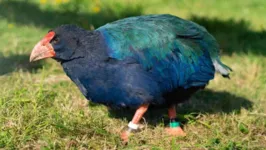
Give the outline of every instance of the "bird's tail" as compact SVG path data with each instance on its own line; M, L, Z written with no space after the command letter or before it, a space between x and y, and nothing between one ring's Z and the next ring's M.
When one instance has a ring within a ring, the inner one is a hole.
M230 75L229 77L231 70L232 72L232 69L226 65L221 62L219 58L214 60L213 61L213 62L216 72L220 73L223 77L228 78L230 79Z

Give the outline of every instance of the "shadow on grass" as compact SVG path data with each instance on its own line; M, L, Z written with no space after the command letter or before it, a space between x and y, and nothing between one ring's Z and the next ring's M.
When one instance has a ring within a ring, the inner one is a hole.
M7 57L3 56L0 52L0 76L14 71L22 69L23 71L27 71L32 72L37 69L42 68L43 65L41 61L36 63L30 63L29 60L29 55L23 54L25 55L14 54Z
M142 10L141 6L135 7L128 5L120 9L119 14L110 8L107 7L103 9L97 14L83 13L78 12L78 4L76 9L72 11L66 11L44 10L40 9L37 5L31 2L27 1L17 1L12 0L8 1L0 1L0 16L6 19L10 22L14 22L18 24L27 25L32 25L40 27L47 27L51 29L63 24L76 24L83 27L89 29L91 24L95 27L98 27L104 24L118 19L127 17L132 16L137 16L142 14Z
M186 123L190 120L196 120L196 117L200 114L209 114L224 113L228 114L233 113L240 113L241 108L248 109L252 109L253 104L250 100L231 94L227 92L217 92L206 89L196 93L190 100L178 106L177 109L178 118L182 123ZM167 108L159 108L151 107L144 116L149 125L155 126L160 123L164 122L168 125ZM134 110L115 110L111 109L109 112L110 117L119 118L126 118L129 122L132 118L135 112Z
M266 30L258 31L251 30L249 22L244 20L237 21L232 19L226 20L221 20L217 18L208 18L202 17L192 16L191 15L190 20L195 22L205 27L217 40L222 50L222 54L228 55L232 55L232 53L247 53L247 52L258 55L262 55L266 56L266 43L265 45L266 37Z

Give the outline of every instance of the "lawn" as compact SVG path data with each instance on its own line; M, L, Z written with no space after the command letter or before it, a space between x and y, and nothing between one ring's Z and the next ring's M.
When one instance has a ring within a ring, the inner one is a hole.
M22 1L0 0L0 82L1 86L0 95L0 148L7 149L151 149L156 150L177 149L223 149L227 150L244 149L252 149L256 150L266 149L266 16L266 0L238 0L232 1L214 0L150 0L146 1L140 0L92 0L88 1L68 0L35 0ZM111 21L126 17L148 14L169 13L199 23L215 36L221 48L222 60L234 70L230 80L222 78L217 74L216 78L210 82L206 89L197 93L187 102L179 106L177 112L179 118L182 122L187 133L187 137L169 137L164 132L164 121L167 115L166 110L151 110L145 115L144 130L132 136L127 146L123 145L118 136L120 131L128 122L133 113L125 110L109 112L105 106L94 104L85 99L74 84L65 75L60 65L55 61L51 59L29 64L29 55L34 45L51 29L61 24L74 23L91 30Z

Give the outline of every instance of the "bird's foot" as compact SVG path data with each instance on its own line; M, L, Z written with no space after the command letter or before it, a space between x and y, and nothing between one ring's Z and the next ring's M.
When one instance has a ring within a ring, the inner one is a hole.
M166 133L172 136L186 136L186 134L180 126L176 127L172 128L174 127L169 127L165 128Z
M120 137L124 144L127 144L129 140L129 137L133 134L140 131L139 129L133 129L127 126L125 126L122 130L120 136Z

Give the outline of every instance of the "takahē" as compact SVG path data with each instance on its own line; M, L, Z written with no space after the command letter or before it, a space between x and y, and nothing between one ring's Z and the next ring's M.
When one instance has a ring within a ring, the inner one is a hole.
M127 142L130 132L138 130L138 124L143 115L147 110L149 105L163 105L168 107L168 113L170 121L170 127L165 130L172 135L185 135L179 124L176 120L176 115L175 104L182 102L188 99L192 94L206 86L210 80L214 78L215 70L225 77L229 77L230 68L221 62L219 56L219 47L214 37L203 27L195 23L170 15L150 15L126 18L105 25L93 31L88 31L75 25L62 25L50 31L34 48L30 57L30 61L34 61L50 57L60 62L66 74L78 87L84 96L93 102L102 104L116 108L132 108L137 110L132 120L121 134L121 138Z

